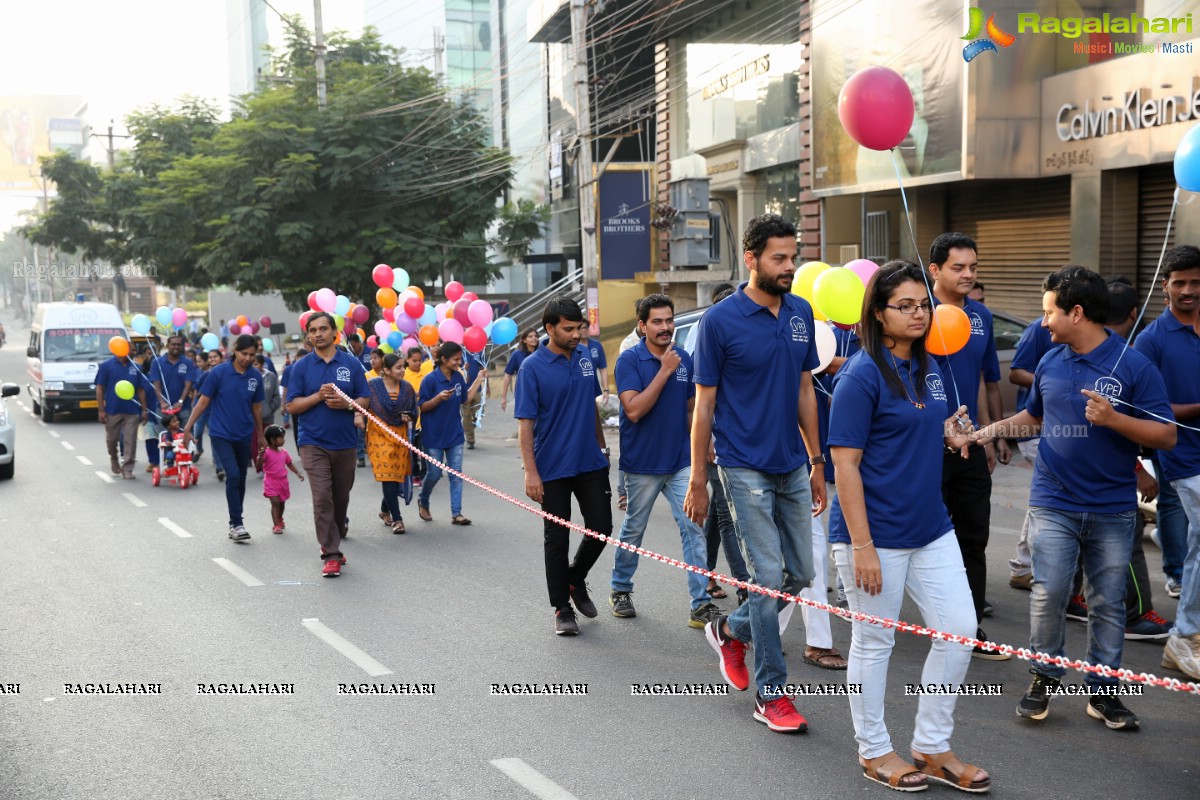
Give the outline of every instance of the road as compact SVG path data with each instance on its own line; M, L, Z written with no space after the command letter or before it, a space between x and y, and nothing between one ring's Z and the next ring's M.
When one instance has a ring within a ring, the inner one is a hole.
M20 405L9 401L17 423L17 477L0 485L0 525L6 573L0 587L0 774L4 800L88 798L579 798L843 797L887 794L860 776L845 697L802 698L811 732L798 736L775 735L751 718L753 696L634 697L631 684L722 684L713 654L700 631L688 628L685 578L676 569L644 560L636 576L637 620L583 619L579 638L555 638L544 587L540 520L504 501L468 486L463 509L475 525L451 527L446 486L435 491L432 524L405 510L410 534L396 537L376 519L380 495L367 469L358 471L342 578L321 579L306 485L294 483L286 534L273 536L259 482L248 484L249 545L227 540L223 490L204 461L198 487L153 487L140 467L136 482L108 481L102 427L94 420L65 418L45 425L32 416L23 390ZM998 796L1031 798L1153 794L1159 800L1198 797L1199 699L1153 689L1128 702L1143 720L1141 733L1115 733L1085 716L1081 699L1059 699L1040 727L1018 722L1013 709L1028 682L1025 663L975 661L967 680L1004 686L1001 697L964 697L958 704L955 750L992 773ZM1020 527L1030 472L1014 465L997 471L990 594L997 612L985 625L994 640L1026 645L1028 594L1008 589L1004 565ZM512 423L493 402L476 450L466 452L465 471L511 495L521 495L522 477ZM926 641L901 633L892 662L888 714L896 749L906 752L916 700L902 695L903 684L918 681ZM784 639L792 682L832 683L845 677L802 664L803 636L799 614ZM586 695L495 695L492 684L586 684ZM665 505L656 509L645 545L674 556L680 549ZM23 336L16 330L0 354L0 378L23 383ZM1129 643L1125 666L1159 674L1160 645ZM70 693L76 684L132 684L161 693L113 695ZM198 694L210 684L266 685L292 694ZM432 694L352 695L343 685L397 685ZM611 554L593 572L592 591L604 611ZM1158 587L1158 551L1149 547L1160 612L1171 617L1175 606ZM1086 627L1070 623L1069 652L1082 656ZM834 623L835 644L847 652L850 626Z

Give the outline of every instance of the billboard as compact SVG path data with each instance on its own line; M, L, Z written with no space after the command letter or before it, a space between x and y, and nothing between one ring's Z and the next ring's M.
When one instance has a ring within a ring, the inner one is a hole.
M14 96L0 97L0 193L33 197L41 197L40 182L33 177L39 175L38 158L50 154L65 144L81 148L85 142L82 121L68 122L83 104L83 97L67 95L51 96Z
M912 131L896 152L900 157L900 173L906 184L933 183L961 177L963 168L965 73L961 40L966 20L965 4L958 0L864 0L850 5L841 0L813 0L812 69L813 116L813 188L820 195L896 188L896 170L891 153L863 149L844 132L838 116L838 97L844 83L859 70L872 65L885 66L902 75L912 91L916 108Z
M636 272L650 272L652 261L651 217L654 198L650 164L616 164L608 167L598 180L598 193L599 275L604 280L632 280Z

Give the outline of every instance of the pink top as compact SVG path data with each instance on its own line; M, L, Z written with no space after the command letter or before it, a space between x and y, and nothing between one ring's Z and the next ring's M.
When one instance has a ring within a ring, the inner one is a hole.
M288 474L288 465L292 463L292 459L289 453L284 449L267 448L264 454L264 477L263 494L267 497L274 497L285 501L290 498L290 488Z

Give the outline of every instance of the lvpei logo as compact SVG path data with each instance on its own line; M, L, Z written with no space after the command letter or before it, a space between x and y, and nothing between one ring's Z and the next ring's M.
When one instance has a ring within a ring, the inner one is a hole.
M1006 48L1013 44L1015 36L1004 31L996 25L994 13L988 17L985 24L983 10L972 6L969 10L969 23L968 32L960 38L969 42L964 48L963 53L964 62L969 62L984 52L998 52L998 46ZM986 37L981 37L981 33L986 33Z

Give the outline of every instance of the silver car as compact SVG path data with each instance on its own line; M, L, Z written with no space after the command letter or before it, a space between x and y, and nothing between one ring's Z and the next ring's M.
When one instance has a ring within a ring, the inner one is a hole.
M15 462L15 433L12 417L7 406L7 398L19 395L19 386L11 383L4 383L0 388L0 479L10 479L14 476Z

